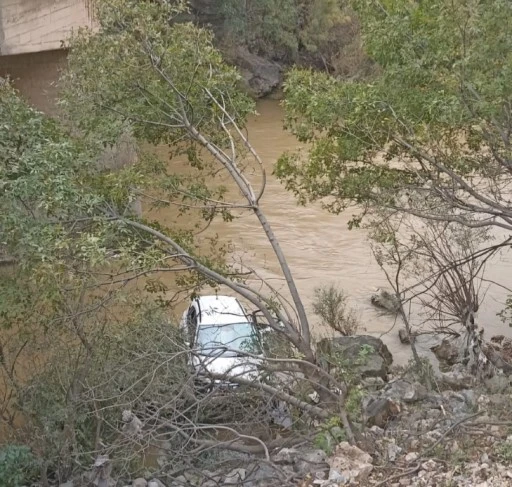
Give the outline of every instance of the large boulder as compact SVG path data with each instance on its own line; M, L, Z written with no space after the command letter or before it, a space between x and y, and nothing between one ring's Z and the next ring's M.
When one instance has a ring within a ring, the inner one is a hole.
M401 411L400 402L387 397L375 397L369 396L364 399L362 406L363 406L363 411L364 423L369 427L376 426L384 429L390 420L394 419Z
M376 293L371 296L370 300L373 305L379 308L392 313L397 313L400 308L400 301L394 293L387 291L383 289L378 289Z
M342 442L337 447L332 457L327 460L331 468L328 478L339 481L338 483L348 484L356 482L359 485L365 485L373 468L371 456L358 448L346 442Z
M452 339L444 338L441 342L430 348L440 363L441 365L450 366L454 365L460 361L460 355L459 351L460 349L457 343Z
M476 377L472 374L461 364L455 364L450 370L445 372L441 372L440 377L440 382L444 385L454 390L470 389L475 386L476 381Z
M314 449L306 447L301 448L283 448L273 456L272 460L277 465L289 465L297 474L302 475L313 474L317 472L328 472L329 468L327 461L325 452L319 449Z
M501 335L491 337L490 342L485 343L483 347L483 352L488 359L495 367L506 375L512 375L512 340Z
M397 313L400 309L400 301L395 294L391 292L384 289L377 289L377 292L371 296L370 300L372 304L378 308L382 309L391 313Z
M428 391L425 386L420 383L406 380L404 379L397 379L385 386L380 394L385 397L398 401L402 401L406 403L412 403L424 400L428 395Z
M391 365L393 361L393 357L386 345L379 338L367 335L355 336L328 338L321 340L318 344L318 350L320 358L326 362L331 368L335 367L346 368L352 374L358 375L362 378L373 377L379 377L386 380Z
M250 52L246 47L240 47L228 54L228 58L239 68L249 94L257 98L260 98L270 94L281 85L282 77L282 70L280 65Z
M402 410L402 403L413 403L425 400L429 395L427 389L421 384L417 382L412 382L402 379L398 379L387 384L376 394L372 394L368 395L363 399L362 406L364 421L367 426L377 426L380 428L386 428L388 422L394 419Z
M398 331L398 335L401 343L404 344L411 344L411 341L414 341L415 337L411 332L411 336L409 333L406 328L400 328Z

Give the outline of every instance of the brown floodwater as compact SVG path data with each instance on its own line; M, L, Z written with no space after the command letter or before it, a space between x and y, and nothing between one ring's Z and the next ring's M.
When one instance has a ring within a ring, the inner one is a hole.
M315 288L332 283L345 290L350 305L356 310L363 328L370 334L380 336L390 348L397 364L404 364L410 357L409 347L399 342L397 332L401 324L392 317L377 310L370 302L370 297L376 289L388 287L385 275L374 260L366 231L361 229L348 230L347 224L356 210L348 211L339 215L330 214L318 204L299 206L293 195L287 191L272 174L274 163L283 152L301 147L294 137L283 130L283 112L278 101L266 100L258 103L257 108L259 115L252 118L248 126L249 140L260 155L267 172L268 180L262 206L281 244L310 317L314 334L318 337L328 334L326 330L318 325L311 308ZM216 220L201 237L218 235L222 242L231 242L234 251L231 258L235 264L242 260L245 265L256 270L259 275L268 279L274 287L285 292L285 285L267 239L254 215L238 211L236 220L228 223ZM494 284L484 283L482 289L485 298L479 312L479 321L486 329L486 337L496 334L512 335L509 327L503 324L496 315L503 307L507 294L506 290ZM487 266L485 278L512 288L512 254L498 254ZM160 209L157 214L159 219L168 224L180 224L174 209ZM426 354L431 343L427 337L418 341L421 348ZM176 168L179 162L172 161Z

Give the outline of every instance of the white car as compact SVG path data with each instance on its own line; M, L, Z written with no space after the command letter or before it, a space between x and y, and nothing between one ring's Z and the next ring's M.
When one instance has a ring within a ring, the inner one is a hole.
M256 380L260 376L259 365L263 356L260 335L254 320L245 310L237 298L226 296L217 296L211 295L194 298L189 307L183 314L181 326L191 351L189 361L191 366L198 375L208 380L213 384L236 385L231 379L238 377L245 379Z

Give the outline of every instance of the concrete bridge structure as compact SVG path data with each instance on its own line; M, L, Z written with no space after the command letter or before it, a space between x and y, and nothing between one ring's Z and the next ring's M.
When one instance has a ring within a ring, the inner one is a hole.
M63 44L72 32L80 27L94 27L93 0L0 0L0 76L9 76L20 91L34 106L49 113L56 113L55 100L57 90L56 83L61 69L65 67L67 53Z

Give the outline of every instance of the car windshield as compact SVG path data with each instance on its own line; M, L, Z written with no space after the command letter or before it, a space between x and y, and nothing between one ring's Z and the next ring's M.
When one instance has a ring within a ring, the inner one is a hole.
M203 325L199 326L197 338L197 347L203 353L207 355L214 355L219 354L219 348L225 348L230 349L222 352L222 356L236 356L238 352L244 352L256 354L261 353L261 350L258 336L254 327L251 323L246 322L242 323L221 325Z

